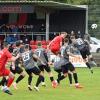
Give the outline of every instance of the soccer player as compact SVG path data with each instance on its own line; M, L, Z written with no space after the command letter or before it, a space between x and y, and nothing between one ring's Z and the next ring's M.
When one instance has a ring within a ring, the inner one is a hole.
M64 39L67 35L67 33L65 32L61 32L61 35L57 36L50 42L48 48L52 51L50 52L54 53L56 56L60 50L60 49L62 45L62 43Z
M55 70L58 74L58 78L61 77L62 73L61 65L60 60L61 62L61 53L59 52L58 54L52 61L54 68L54 72ZM60 85L60 82L59 83Z
M61 62L61 58L58 60L54 60L53 65L54 63L54 72L55 70L58 74L58 78L60 78L63 72L62 73ZM73 75L71 71L69 69L68 71L68 75L70 86L73 86L72 79L72 75ZM60 54L57 55L62 56ZM60 85L60 80L59 83Z
M12 94L9 90L9 88L11 85L14 79L14 74L11 72L9 72L11 71L6 68L5 67L6 64L8 60L12 61L13 62L20 56L18 55L15 57L13 57L11 53L8 51L9 45L7 42L4 42L3 46L5 47L0 51L0 77L3 77L8 76L7 86L4 86L2 89L4 92L9 94L12 95Z
M65 38L64 41L66 45L65 44L65 48L64 46L63 49L61 51L61 58L60 63L63 75L62 75L59 77L58 77L57 81L58 83L62 80L67 76L69 69L73 74L73 75L75 82L75 87L78 88L82 88L82 86L80 86L79 82L78 84L78 78L77 74L75 70L75 68L69 60L69 56L76 57L78 56L73 55L70 51L70 46L68 45L69 39L67 38Z
M15 73L19 74L19 76L16 80L12 85L13 85L16 90L17 88L18 90L17 85L25 76L25 73L21 67L19 66L20 64L20 56L17 60L16 58L16 62L15 60L14 65L13 67L13 62L10 68L10 69L13 74L17 74ZM21 49L23 46L23 41L20 40L16 42L16 47L13 51L13 56L15 56L15 57L19 54Z
M97 66L96 62L94 60L93 56L90 51L91 47L90 46L90 37L89 36L85 37L84 35L84 40L86 47L87 49L88 47L89 54L88 58L89 60L89 64L92 64L93 66ZM88 33L87 35L89 35Z
M29 45L25 45L24 47L24 51L22 51L20 55L22 59L23 65L25 69L25 70L29 76L28 79L28 87L31 92L32 90L31 84L32 80L32 73L34 73L34 74L39 76L37 80L36 85L34 87L35 90L38 91L39 91L39 88L38 87L40 83L41 83L44 78L40 70L38 70L40 69L36 67L35 64L34 60L38 60L42 63L45 64L38 58L40 57L38 57L34 54L32 50L29 50Z
M92 74L93 72L93 70L88 61L90 59L92 62L93 60L93 59L91 55L90 50L89 44L80 37L79 37L76 39L74 35L72 37L71 35L71 40L74 46L77 47L80 52L81 56L82 54L82 58L83 58L85 63L90 70Z
M52 73L49 64L48 54L46 50L40 46L42 46L41 43L38 44L38 49L35 50L35 53L43 61L43 63L45 63L43 64L41 62L38 61L37 64L39 68L43 74L44 76L44 68L48 74L52 83L52 86L55 88L57 85L54 79L52 72ZM43 86L47 86L45 85L45 80L43 80L42 84ZM44 65L44 64L46 64ZM45 78L44 78L45 79Z

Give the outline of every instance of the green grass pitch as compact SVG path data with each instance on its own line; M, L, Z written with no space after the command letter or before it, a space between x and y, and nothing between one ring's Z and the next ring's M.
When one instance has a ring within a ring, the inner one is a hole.
M18 85L18 90L14 90L13 86L12 88L11 86L11 92L12 90L13 94L14 95L10 96L6 94L1 91L0 92L0 100L100 100L100 68L98 67L99 68L94 68L94 74L91 74L89 70L86 68L76 68L76 69L78 73L79 78L79 82L85 87L81 89L77 89L74 87L70 87L68 82L68 78L67 78L61 82L60 86L59 86L56 88L52 88L50 81L47 74L45 74L46 78L46 81L45 79L47 86L48 87L44 87L40 86L39 90L41 91L37 92L33 89L33 91L28 91L27 86L27 75L24 80L21 81ZM32 81L33 87L36 81L37 77L33 75L33 83ZM53 72L53 73L56 79L56 75L57 76L55 72Z

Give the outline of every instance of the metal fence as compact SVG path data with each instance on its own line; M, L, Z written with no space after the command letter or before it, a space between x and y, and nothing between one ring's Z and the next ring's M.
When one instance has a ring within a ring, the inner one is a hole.
M22 39L26 37L30 40L28 41L33 40L46 40L46 32L0 32L0 40L5 39L5 40L10 37L15 38L19 39L18 40ZM49 40L52 40L55 36L59 35L60 32L50 32L49 35Z

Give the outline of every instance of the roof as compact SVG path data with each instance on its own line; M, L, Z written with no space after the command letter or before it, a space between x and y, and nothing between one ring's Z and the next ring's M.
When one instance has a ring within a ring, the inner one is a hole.
M31 1L27 0L29 1L25 0L15 0L17 1L10 0L6 0L4 1L0 1L0 4L9 4L7 3L12 4L33 4L37 6L47 7L51 8L62 9L85 9L88 7L85 5L70 5L72 4L63 3L52 1Z

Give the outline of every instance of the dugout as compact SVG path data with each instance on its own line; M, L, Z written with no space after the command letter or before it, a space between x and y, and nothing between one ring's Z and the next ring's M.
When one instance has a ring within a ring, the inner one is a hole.
M32 39L34 39L35 35L37 38L39 35L39 38L49 40L50 38L51 40L54 35L55 37L55 33L60 33L58 32L65 31L70 32L72 31L79 32L82 34L86 33L88 31L87 26L88 28L88 10L87 6L83 5L73 5L62 3L51 1L15 1L0 1L0 27L1 29L2 25L6 24L11 26L15 25L19 27L21 27L27 29L22 32L19 31L21 30L14 30L12 33L17 32L18 35L23 35L24 32L28 34L32 35ZM5 31L0 31L0 37L5 33L12 34L7 30L3 30Z

